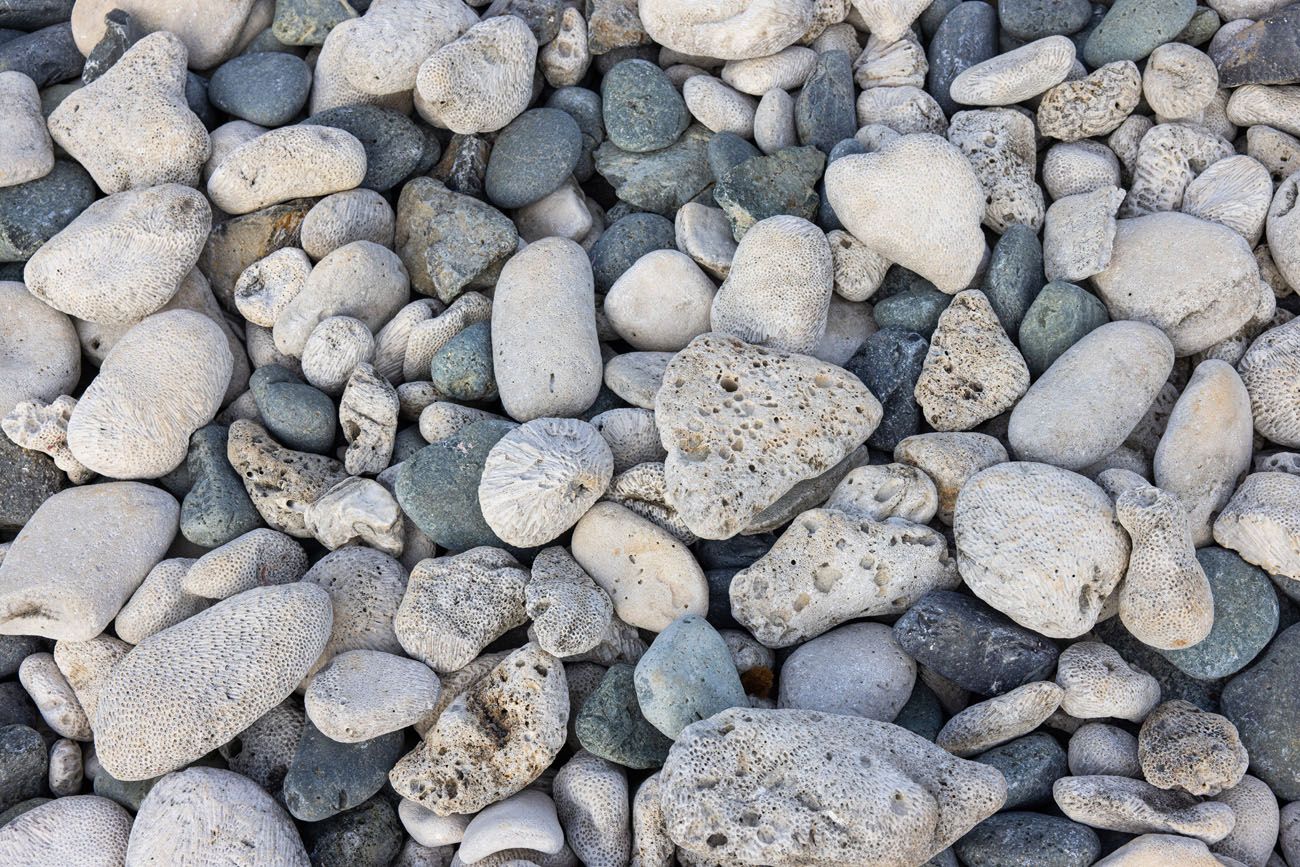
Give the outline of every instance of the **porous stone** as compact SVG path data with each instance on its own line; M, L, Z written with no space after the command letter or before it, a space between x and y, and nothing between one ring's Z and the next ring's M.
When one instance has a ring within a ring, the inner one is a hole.
M1037 40L967 68L954 78L950 85L950 98L958 103L968 105L1012 105L1040 94L1065 80L1075 60L1075 45L1068 37L1054 35Z
M336 654L352 650L372 650L395 654L402 653L402 648L394 632L394 619L407 586L406 568L391 556L370 548L357 546L343 548L323 556L303 577L304 582L319 585L330 595L334 617L329 639L323 652L313 663L310 674L314 674L330 662Z
M824 508L862 515L881 522L895 516L921 525L928 523L936 514L938 506L938 495L934 484L926 474L915 468L896 463L858 467L850 471L832 492Z
M1129 192L1120 214L1125 218L1178 209L1188 184L1196 175L1215 162L1231 156L1234 150L1225 139L1203 127L1179 123L1162 123L1144 130L1145 124L1139 124L1130 128L1127 121L1107 141L1131 177Z
M131 814L109 799L92 795L78 795L35 804L0 828L0 858L33 867L54 867L61 864L76 863L92 867L113 867L124 864L132 822Z
M209 600L184 592L182 581L195 561L186 557L160 560L148 573L140 585L119 612L114 622L114 628L119 637L132 644L138 644L149 636L175 625L199 612L209 605Z
M1224 688L1222 699L1223 714L1237 728L1241 742L1248 752L1252 773L1267 783L1280 800L1287 801L1300 799L1300 773L1291 744L1291 724L1300 702L1292 672L1300 654L1300 629L1292 625L1279 634L1257 664L1235 676Z
M187 52L184 42L171 32L154 32L140 40L99 78L67 96L49 116L50 135L57 144L87 169L101 190L109 194L167 184L198 185L202 166L211 154L211 143L203 122L190 109L185 96Z
M731 133L747 139L752 139L756 100L731 88L719 79L709 75L693 75L682 84L682 96L688 109L695 120L714 133Z
M300 197L321 196L359 186L366 176L366 153L360 141L345 130L311 124L287 127L267 132L234 149L217 166L207 183L207 191L214 204L229 214L245 214ZM265 182L255 185L253 178L263 178ZM313 168L310 172L302 170L309 165Z
M1194 121L1202 117L1205 109L1215 97L1220 84L1214 62L1204 53L1191 46L1178 42L1172 42L1157 47L1148 58L1143 73L1143 96L1159 118L1170 120L1189 119Z
M121 780L142 780L179 768L226 742L289 695L324 648L332 620L328 594L312 584L298 583L252 589L222 602L169 629L145 639L114 668L100 691L95 723L97 757L106 771ZM223 651L199 652L203 648L221 647Z
M270 32L277 41L286 46L313 46L322 44L330 31L340 23L358 17L357 11L345 0L293 0L293 2L276 3L275 15Z
M1240 783L1246 770L1248 758L1246 750L1239 740L1235 726L1225 717L1204 711L1185 701L1173 700L1157 706L1143 724L1138 737L1139 762L1146 780L1161 789L1175 789L1199 796L1213 796Z
M1183 792L1162 790L1142 780L1116 776L1096 775L1061 778L1053 785L1053 793L1056 803L1069 818L1095 828L1137 834L1169 832L1216 843L1229 833L1235 821L1232 811L1226 804L1203 802Z
M1109 186L1120 186L1122 181L1119 158L1106 144L1086 139L1080 141L1062 142L1051 146L1042 162L1041 173L1044 187L1051 198L1056 199L1087 192Z
M1284 472L1264 472L1247 475L1213 525L1214 540L1221 546L1234 550L1246 560L1264 569L1269 573L1289 580L1300 576L1300 548L1293 528L1294 516L1289 506L1300 477Z
M736 708L689 727L673 746L660 777L660 798L668 837L696 857L769 861L782 867L796 863L830 863L843 851L892 867L919 863L945 848L1005 802L1005 779L993 768L959 760L903 729L873 720L798 710L765 710ZM881 802L896 804L887 823L881 820ZM828 823L822 809L834 800L836 822ZM750 767L750 773L736 774L739 767ZM802 801L791 793L805 792Z
M348 28L342 48L345 74L351 86L364 93L382 95L411 90L416 85L419 66L430 54L453 40L476 22L474 13L462 3L404 0L404 2L380 4Z
M804 356L755 346L727 336L701 335L671 360L655 401L656 423L668 455L665 465L669 499L690 529L702 538L727 538L798 483L824 473L865 440L880 419L880 406L861 383L845 371ZM780 408L801 405L801 421L820 430L816 452L801 448L792 461L791 418ZM775 414L783 416L786 431L756 427L752 418L764 419ZM687 428L699 424L701 406L718 406L728 412L704 417L709 426L702 431ZM743 434L732 432L737 413L751 418ZM735 442L740 442L746 462L729 463ZM714 454L714 440L728 444L724 454Z
M1263 233L1272 193L1273 186L1268 168L1250 156L1240 155L1217 161L1189 183L1184 192L1183 211L1206 220L1224 225L1238 232L1253 246L1258 243Z
M239 312L248 322L268 328L273 327L280 313L301 291L313 265L305 252L297 247L288 247L276 251L252 264L242 272L234 288L234 302Z
M1143 721L1159 701L1161 690L1155 678L1128 663L1116 650L1101 642L1084 641L1073 644L1061 652L1055 680L1065 691L1061 704L1062 709L1073 717L1081 719L1112 717L1138 722Z
M102 632L151 569L161 558L176 532L179 506L167 492L135 482L112 482L62 491L46 500L18 534L0 565L0 632L78 641L88 640Z
M733 60L761 57L774 53L796 42L808 29L812 22L814 3L810 0L797 0L787 3L765 0L716 8L700 9L672 0L653 0L638 6L641 23L646 33L658 44L682 54Z
M117 193L90 205L78 217L36 251L24 268L23 279L31 293L59 311L93 322L119 324L134 323L165 305L179 291L182 281L197 262L211 224L211 209L201 194L187 186L169 183L159 186Z
M969 757L1024 735L1036 728L1059 707L1064 691L1056 684L1049 681L1036 681L1016 688L1002 695L974 704L952 717L939 732L934 743L959 757Z
M311 535L306 526L305 512L309 506L345 477L343 466L332 458L286 448L273 439L261 425L242 418L231 425L228 436L227 457L239 476L254 505L270 527L299 538L306 538Z
M846 229L876 252L932 281L940 289L952 295L967 286L974 277L985 243L979 228L986 208L985 193L970 163L957 148L935 135L916 134L903 136L876 153L846 156L829 165L825 178L828 200Z
M455 40L437 49L421 63L415 84L419 110L427 120L459 134L472 134L500 130L527 108L533 94L532 82L538 42L523 20L513 15L503 15L474 24Z
M1300 326L1292 321L1269 329L1254 340L1236 367L1250 398L1254 429L1262 436L1273 442L1285 447L1300 445L1300 402L1295 401L1285 389L1300 353Z
M246 729L235 739L219 748L219 752L228 764L230 769L251 779L278 799L282 798L282 784L295 753L305 725L305 717L299 701L291 697L273 708Z
M1125 730L1105 723L1084 723L1069 737L1068 760L1070 774L1077 776L1105 775L1141 778L1141 769L1138 761L1136 737Z
M357 189L333 194L324 198L311 207L303 219L301 231L302 249L316 261L336 249L357 240L367 240L389 248L394 246L395 217L393 209L381 195L373 190Z
M66 316L37 299L19 282L0 281L0 315L5 325L0 327L0 371L3 375L3 383L0 387L0 417L7 415L22 402L36 400L43 402L55 401L75 389L81 371L80 348L72 323Z
M35 83L20 71L0 72L0 102L11 123L0 137L0 153L5 166L0 172L0 187L6 188L38 179L49 173L54 165L54 151L41 111L39 95Z

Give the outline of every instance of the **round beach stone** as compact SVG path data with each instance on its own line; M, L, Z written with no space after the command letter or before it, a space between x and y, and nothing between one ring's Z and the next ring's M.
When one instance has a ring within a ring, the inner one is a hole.
M684 100L667 75L656 64L640 59L629 59L616 64L601 81L602 111L606 133L610 141L625 151L639 153L658 150L674 143L688 127L691 117Z
M974 756L971 760L996 767L1007 781L1007 799L1003 809L1008 810L1030 806L1050 804L1052 799L1052 785L1056 780L1069 774L1067 754L1054 737L1045 732L1037 732L1016 739Z
M0 281L0 419L9 414L20 402L35 400L45 404L74 391L81 374L81 348L71 319L30 294L21 282Z
M583 703L576 717L576 735L583 748L597 756L627 767L641 769L662 766L673 741L647 720L641 710L636 691L633 665L617 663L608 669L596 690Z
M495 400L498 389L494 380L490 323L482 321L473 324L454 335L434 356L431 363L430 379L440 394L454 401L479 402Z
M283 801L295 818L308 822L318 822L359 805L378 792L384 785L388 772L404 752L404 736L400 730L356 743L341 743L326 736L309 721L304 726L300 741L283 783Z
M778 707L803 709L860 716L885 722L893 721L912 693L916 675L916 664L897 642L888 626L876 623L853 623L828 632L797 648L782 665Z
M1300 664L1300 625L1293 625L1279 635L1260 662L1233 678L1224 688L1222 696L1222 712L1235 726L1249 755L1251 772L1265 781L1282 801L1300 801L1300 752L1295 749L1295 721L1300 711L1300 680L1294 675Z
M998 20L1002 27L1015 38L1026 41L1030 41L1058 34L1072 34L1084 28L1091 20L1092 10L1089 0L1011 0L1002 0L998 5Z
M56 160L52 170L43 177L13 186L0 187L0 262L22 262L29 258L46 242L70 223L96 199L97 191L94 182L84 168L71 160Z
M1018 331L1018 345L1034 378L1042 376L1062 354L1088 334L1110 321L1105 306L1092 294L1074 284L1061 281L1054 281L1042 287L1025 314Z
M966 867L1089 867L1101 853L1101 843L1096 833L1089 827L1063 818L1027 812L1008 812L997 814L982 822L955 843L953 847Z
M982 290L1008 335L1016 335L1027 312L1044 284L1043 263L1043 250L1034 228L1015 222L1004 232L995 245L983 283Z
M1158 46L1175 39L1192 19L1196 9L1195 0L1117 0L1097 27L1092 30L1083 48L1083 57L1090 67L1096 68L1115 61L1128 60L1136 62L1145 58Z
M295 55L281 52L259 52L237 56L221 65L209 81L208 98L215 107L237 118L267 127L278 127L291 121L305 105L311 85L311 70L303 60Z
M348 132L360 142L365 152L365 175L359 186L383 192L389 190L413 172L421 163L426 145L424 134L414 122L399 112L383 107L368 105L350 105L328 109L310 116L301 124L332 127Z
M322 391L305 383L291 371L279 364L270 364L257 369L250 378L250 388L263 423L277 440L292 449L320 454L328 453L334 442L336 430L334 402Z
M589 251L596 293L607 293L623 274L645 255L657 250L676 250L674 222L656 213L638 212L621 218L609 225Z
M183 499L180 516L180 529L183 536L194 544L209 548L219 547L262 525L262 520L227 457L228 429L218 425L207 425L192 435L185 466L194 483Z
M974 597L952 591L936 590L925 595L895 622L893 629L895 638L903 649L920 663L962 687L982 695L996 695L1030 682L1047 679L1055 666L1058 655L1056 644L1017 624Z
M689 725L731 707L749 707L749 702L725 641L705 619L695 614L687 614L674 621L660 633L635 666L634 681L639 705L647 720L670 738L676 738Z
M519 208L540 200L560 187L577 165L582 149L582 132L570 114L559 109L539 108L527 111L517 117L499 133L489 158L485 180L485 189L488 199L501 208Z

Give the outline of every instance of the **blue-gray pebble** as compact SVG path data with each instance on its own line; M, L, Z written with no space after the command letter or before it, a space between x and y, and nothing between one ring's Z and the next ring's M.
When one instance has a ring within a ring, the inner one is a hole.
M640 212L625 216L612 223L592 246L589 253L591 260L596 293L606 293L618 278L639 259L646 254L655 250L676 249L675 230L672 222L659 214Z
M478 402L494 400L498 394L494 373L489 321L482 321L465 328L450 339L434 356L431 363L431 380L440 393L456 401Z
M1267 783L1280 800L1287 801L1300 800L1300 751L1296 747L1296 721L1300 716L1300 679L1295 675L1300 669L1300 625L1288 627L1276 638L1261 661L1236 676L1226 684L1222 694L1222 712L1236 727L1250 758L1250 772Z
M844 366L862 381L881 403L883 413L879 424L868 439L868 446L891 453L901 440L920 432L921 411L914 395L914 389L922 370L929 347L928 339L916 332L891 326L880 329L867 337L856 354Z
M873 317L880 328L894 327L919 333L928 340L936 328L940 317L953 298L932 286L918 286L880 299L873 308Z
M929 66L926 89L938 102L947 116L967 108L953 101L950 96L950 85L962 71L998 54L998 30L997 13L992 5L978 0L967 0L952 10L939 26L929 46L928 55Z
M691 117L683 99L666 74L656 64L640 59L629 59L616 64L601 81L602 111L606 133L609 139L625 151L640 153L663 149L678 140L689 124Z
M983 284L983 291L1007 334L1016 335L1026 313L1045 283L1042 249L1035 230L1022 224L1016 223L1010 226L997 241L993 250Z
M1090 0L998 0L997 9L999 22L1004 29L1017 38L1027 42L1053 35L1070 35L1082 29L1090 22L1092 12Z
M215 107L237 118L268 127L277 127L288 123L301 111L307 100L311 85L312 72L303 60L291 54L276 52L264 52L237 56L219 66L209 81L208 98Z
M44 790L48 766L48 757L44 741L38 732L25 725L8 725L0 728L0 810L6 810L22 801L41 795Z
M343 743L332 740L307 720L284 781L282 791L285 805L296 818L308 822L317 822L359 805L378 792L386 782L387 774L405 751L403 733L399 731L356 743Z
M182 535L191 542L202 547L215 548L263 525L260 514L254 506L240 478L227 459L228 428L218 425L207 425L192 435L186 462L192 484L181 505L180 528Z
M252 375L249 384L263 422L274 438L290 449L323 454L329 452L334 443L336 426L336 409L330 397L323 392L303 382L292 372L280 365L267 365L257 369Z
M961 862L968 867L1087 867L1095 862L1101 851L1100 838L1091 828L1064 818L1026 812L1007 812L996 814L978 825L955 843L953 847Z
M537 201L559 188L574 170L582 151L582 133L573 117L560 109L538 108L523 112L499 133L488 160L485 181L485 192L492 203L503 208L519 208Z
M1091 33L1084 47L1084 59L1088 66L1095 69L1108 63L1125 60L1137 62L1145 58L1158 46L1174 40L1190 22L1196 10L1196 0L1116 0L1103 20Z
M1007 797L1002 809L1008 810L1017 808L1052 804L1052 787L1055 781L1069 774L1066 752L1053 736L1044 732L1037 732L1013 740L973 757L973 761L992 766L1001 772L1007 783Z
M753 144L735 133L725 131L714 134L710 139L707 148L709 166L715 177L720 179L732 169L750 159L762 156L762 152Z
M639 769L661 767L673 742L644 718L638 702L632 665L618 663L608 669L598 687L586 700L577 714L575 732L583 748L596 755L623 766Z
M818 54L814 67L795 100L795 118L797 135L801 144L815 146L826 154L841 140L853 137L857 129L852 58L845 51L833 50Z
M672 623L656 637L650 647L637 663L634 676L637 698L645 718L667 736L675 739L686 726L731 707L748 707L749 702L725 642L708 621L697 615L685 615Z
M1063 353L1089 333L1109 321L1105 306L1092 294L1073 284L1061 281L1053 281L1041 289L1026 312L1018 330L1018 345L1033 377L1041 376Z
M910 697L892 723L933 742L944 724L945 719L942 707L936 694L918 677Z

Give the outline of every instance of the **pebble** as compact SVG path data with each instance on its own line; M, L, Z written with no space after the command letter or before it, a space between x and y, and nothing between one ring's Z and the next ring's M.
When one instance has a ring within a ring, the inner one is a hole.
M294 55L281 52L258 52L233 58L220 66L211 77L208 89L208 98L216 108L233 116L265 127L281 126L292 120L306 104L311 84L311 72L306 63Z
M998 15L986 4L967 1L956 4L941 20L929 45L927 87L946 115L950 116L960 109L950 94L951 85L958 75L968 69L992 58L997 52Z
M271 31L276 40L288 46L321 45L330 31L341 22L357 17L356 10L345 0L291 0L283 3L277 2Z
M540 200L560 186L576 166L581 150L581 130L569 114L561 110L545 108L526 111L510 123L498 136L487 167L486 190L489 200L498 207L517 208Z
M335 250L353 241L366 240L390 248L394 247L395 216L392 208L384 198L373 190L358 189L333 194L324 198L310 209L303 219L301 228L302 248L312 259L319 260ZM418 277L412 272L412 282Z
M633 153L645 153L671 146L684 133L691 120L685 101L660 68L654 64L641 59L629 59L616 64L603 78L601 84L601 107L604 126L609 140L620 149Z
M673 145L643 155L623 150L611 141L604 142L594 151L595 170L613 186L619 199L637 208L663 215L671 215L707 188L714 178L706 156L710 135L701 125L691 125Z
M383 192L390 189L417 169L424 155L425 137L416 125L399 112L378 106L356 105L337 107L314 113L302 122L302 126L313 125L339 129L354 136L364 150L364 176L358 184L350 185ZM348 185L339 189L349 189Z
M1266 782L1281 801L1300 800L1300 766L1290 745L1290 720L1296 712L1300 697L1296 691L1294 680L1288 674L1300 654L1300 628L1292 626L1279 633L1259 662L1232 678L1224 687L1222 699L1224 716L1235 726L1249 755L1252 773Z
M328 452L334 443L336 430L334 406L327 394L303 382L288 369L278 364L270 364L257 369L250 379L250 388L256 402L261 420L276 438L292 449L322 454Z
M634 667L625 663L617 663L608 669L596 690L586 699L577 715L576 729L578 739L584 749L606 760L631 768L656 768L661 766L673 741L646 719L639 703L634 678Z
M1095 296L1072 283L1053 280L1043 287L1025 312L1018 334L1018 346L1034 379L1041 378L1063 354L1089 334L1107 323L1109 319L1105 307Z
M6 725L0 729L0 807L6 810L25 800L40 796L44 790L48 762L44 740L36 731L24 725Z
M950 591L936 590L925 595L894 624L893 631L899 646L920 663L964 688L983 695L996 695L1030 682L1046 679L1055 667L1058 654L1056 645L1028 629L1023 628L975 598Z
M1053 784L1055 802L1070 819L1097 829L1139 834L1169 832L1216 842L1226 836L1236 821L1231 808L1217 802L1201 801L1183 792L1162 790L1139 779L1101 775L1065 777Z
M796 649L784 663L777 706L859 716L892 723L912 693L916 675L916 665L895 639L890 629L882 624L860 623L843 626L822 635Z
M525 790L485 809L474 816L464 830L464 838L456 855L467 863L474 863L504 850L515 849L527 849L552 854L559 852L565 844L565 837L556 813L556 806L546 794L533 790Z
M395 732L356 742L341 743L327 736L310 722L305 727L283 782L283 802L294 817L307 822L319 822L358 806L382 789L388 771L401 755L404 745L401 733Z
M0 262L22 262L27 260L45 243L60 232L94 201L96 193L94 183L88 173L77 163L56 158L50 171L39 178L12 186L0 187Z
M321 196L357 187L365 180L367 169L366 153L361 142L347 131L328 126L302 125L271 130L234 149L221 160L207 181L207 193L215 205L230 214L244 214L300 197ZM255 178L266 178L263 184L255 184ZM307 172L301 168L311 164L313 171Z
M1106 775L1141 778L1141 769L1138 758L1136 737L1125 730L1105 723L1085 723L1070 736L1068 750L1069 772L1075 776Z
M1104 718L1109 717L1139 722L1145 719L1160 700L1161 690L1156 678L1131 665L1114 649L1100 642L1080 641L1061 652L1055 681L1065 690L1061 705L1065 712L1078 719Z
M428 121L459 134L473 134L500 130L525 110L533 95L532 76L538 42L524 20L512 14L477 22L455 40L437 49L421 63L416 81L415 99L417 111Z
M1084 58L1090 66L1099 67L1107 63L1123 60L1138 61L1146 57L1158 46L1175 38L1190 22L1195 12L1195 0L1118 0L1088 37L1083 50Z
M1102 847L1097 834L1085 825L1058 817L1029 812L1002 812L983 821L957 842L954 847L962 862L970 867L1085 867L1096 862Z
M1075 61L1075 47L1073 41L1063 36L1055 35L1042 38L969 67L956 76L950 84L950 99L961 105L992 106L1011 105L1034 97L1065 80Z
M376 796L358 807L320 822L306 825L302 843L307 847L310 863L325 865L354 865L358 867L385 867L397 857L402 847L402 829L394 809L385 797Z
M80 795L38 803L26 802L28 809L8 821L0 830L0 858L22 864L58 864L62 863L115 864L125 863L129 835L132 828L132 815L109 799L91 795Z
M1037 732L1008 742L975 756L973 760L997 768L1007 780L1008 791L1004 811L1020 807L1050 804L1053 783L1058 779L1068 775L1066 752L1049 733Z
M81 74L86 59L73 39L73 31L66 22L60 21L13 38L0 45L0 71L16 71L30 77L40 89L75 78Z
M1282 7L1265 15L1218 43L1215 60L1220 84L1224 87L1235 87L1252 84L1291 84L1300 78L1300 54L1297 50L1295 35L1300 25L1296 10Z
M982 290L1007 334L1016 336L1027 312L1045 283L1043 272L1043 249L1033 228L1020 223L1013 223L1000 237L993 249L989 265L983 281Z
M9 187L44 177L54 166L53 148L40 111L40 99L34 82L19 71L0 72L0 101L13 124L6 129L4 138L0 140L0 156L4 157L5 167L0 173L0 187Z
M709 315L717 288L689 256L675 250L661 249L647 252L622 273L610 288L605 300L604 311L611 327L635 349L651 351L676 351L682 349L695 337L710 330Z
M1247 768L1248 756L1233 724L1225 717L1204 711L1185 701L1175 700L1160 704L1143 723L1138 736L1139 763L1148 782L1162 789L1179 790L1198 796L1213 796L1240 783Z
M721 174L714 188L714 199L727 215L734 236L738 242L760 221L780 215L789 215L810 221L816 214L819 201L815 188L825 162L823 154L814 147L786 148L769 156L755 154L735 164Z
M687 726L731 707L748 707L748 701L727 647L721 636L699 614L687 614L675 620L663 630L636 664L634 682L639 705L646 719L669 738L676 739Z
M1015 739L1034 730L1059 707L1064 691L1056 684L1046 681L1036 681L1016 688L1006 693L969 706L951 718L936 737L936 744L955 755L966 758Z
M814 146L827 154L841 140L853 137L857 127L854 100L852 59L847 53L839 51L826 51L816 55L816 60L803 84L795 103L795 123L800 143Z

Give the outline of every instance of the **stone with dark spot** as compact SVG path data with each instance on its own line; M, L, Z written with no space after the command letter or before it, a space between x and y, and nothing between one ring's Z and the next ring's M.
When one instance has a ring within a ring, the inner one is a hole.
M605 130L610 140L625 151L641 153L657 150L669 146L678 139L690 124L691 116L682 97L666 74L654 63L638 59L629 59L616 64L601 81L602 110Z
M800 144L815 146L824 153L829 153L838 142L853 137L857 129L853 69L853 59L843 50L824 51L818 55L812 71L802 87L795 102L795 122Z
M1236 31L1216 45L1216 57L1218 61L1219 82L1221 87L1236 87L1249 84L1291 84L1300 81L1300 4L1292 4L1272 12L1247 27Z
M312 867L388 867L400 853L405 836L394 807L380 794L358 807L320 822L310 823L302 826L303 839Z
M105 32L86 59L81 77L83 83L88 84L97 79L113 65L130 48L145 35L130 13L120 9L112 9L105 16Z

